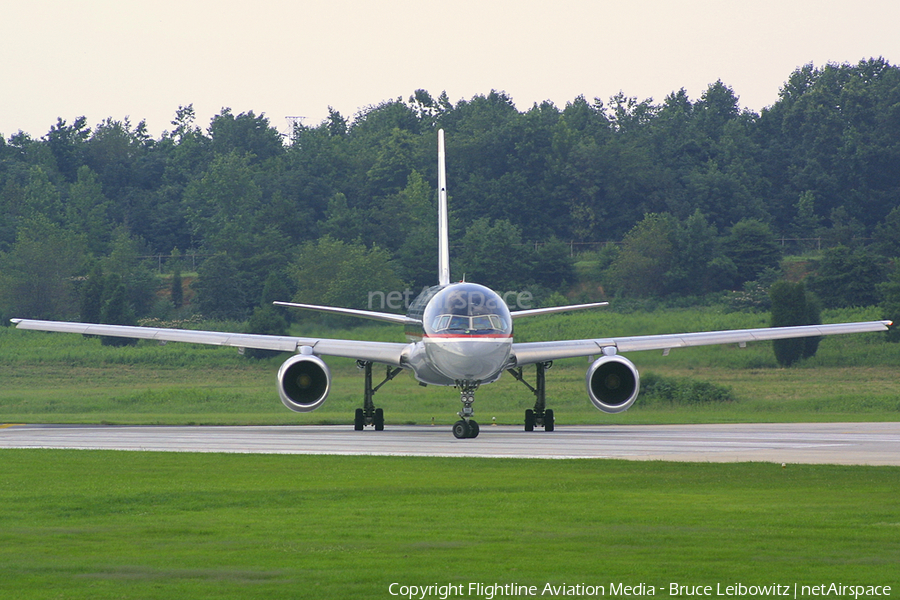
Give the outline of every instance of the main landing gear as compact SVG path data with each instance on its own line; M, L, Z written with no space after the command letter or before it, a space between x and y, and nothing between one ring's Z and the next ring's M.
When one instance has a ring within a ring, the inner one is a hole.
M532 386L524 379L522 367L507 369L509 373L534 393L536 397L534 408L525 410L525 431L533 431L536 426L543 427L546 432L554 431L555 422L554 411L546 408L545 371L552 367L552 362L541 362L536 364L536 385Z
M479 382L465 381L457 381L457 387L460 391L463 409L457 414L462 418L453 425L453 434L457 439L474 438L478 436L480 429L478 423L471 418L474 414L474 410L472 406L474 402L474 394L479 385Z
M365 372L364 404L362 408L357 408L355 412L354 427L355 431L362 431L366 425L374 425L375 431L380 431L384 429L384 414L381 408L375 408L373 399L375 393L386 383L396 377L403 370L399 367L392 369L388 364L385 379L378 386L373 387L372 382L372 362L359 360L356 365Z

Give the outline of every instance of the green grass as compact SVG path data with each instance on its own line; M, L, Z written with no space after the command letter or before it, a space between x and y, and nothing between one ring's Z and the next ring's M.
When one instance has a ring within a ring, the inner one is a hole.
M390 582L410 585L487 583L624 585L646 584L667 589L671 582L695 585L841 582L900 586L900 468L749 464L722 465L649 462L230 455L71 451L5 450L0 457L0 597L89 599L122 598L389 598Z
M363 376L351 360L326 358L333 373L332 394L316 412L300 415L287 411L276 398L275 375L284 357L258 361L241 358L234 349L171 343L164 346L142 341L137 347L109 348L83 336L30 332L0 327L0 422L33 422L159 424L245 424L350 423L354 409L361 404ZM900 419L900 344L887 344L879 333L826 337L816 357L790 369L777 368L770 343L749 344L744 350L732 345L673 350L668 357L659 352L628 353L642 374L713 383L730 388L734 402L672 404L642 394L632 409L617 416L597 412L587 399L584 380L588 359L558 360L548 374L548 399L559 424L883 420ZM517 341L756 327L766 326L766 314L728 313L708 308L621 314L605 309L517 321ZM422 387L406 372L376 394L376 403L385 409L387 423L453 423L458 406L458 393L451 388ZM475 416L483 422L520 423L524 410L534 404L531 392L505 374L499 382L478 389ZM375 325L347 330L324 330L314 325L296 326L293 334L402 342L402 332L396 327ZM826 322L876 319L879 315L873 308L826 312Z

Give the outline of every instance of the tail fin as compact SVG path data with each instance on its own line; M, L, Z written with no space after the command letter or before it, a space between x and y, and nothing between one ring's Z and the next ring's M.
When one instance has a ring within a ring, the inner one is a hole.
M448 285L450 281L449 250L449 225L445 159L444 142L444 130L438 130L438 184L439 188L438 213L439 255L438 259L439 285Z

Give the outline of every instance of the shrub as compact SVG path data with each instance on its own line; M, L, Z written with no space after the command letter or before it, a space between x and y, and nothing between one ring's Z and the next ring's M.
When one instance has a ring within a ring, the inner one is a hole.
M690 378L679 378L663 377L654 373L648 373L641 379L641 394L658 401L681 405L688 404L696 404L730 402L735 400L732 387Z

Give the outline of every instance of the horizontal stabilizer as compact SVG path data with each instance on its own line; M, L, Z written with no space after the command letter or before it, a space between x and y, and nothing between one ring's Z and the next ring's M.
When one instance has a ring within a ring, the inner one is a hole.
M274 305L310 310L332 314L362 318L404 325L419 325L420 321L408 317L404 315L338 307L283 302L275 301Z
M510 314L513 319L521 317L531 316L587 309L608 306L609 302L600 302L598 303L593 303L542 308L513 311Z

